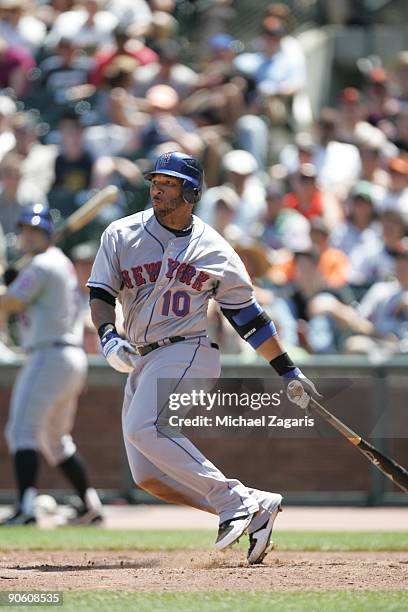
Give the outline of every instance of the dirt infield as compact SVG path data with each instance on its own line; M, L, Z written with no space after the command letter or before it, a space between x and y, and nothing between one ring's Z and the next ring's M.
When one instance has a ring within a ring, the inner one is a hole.
M286 552L272 551L261 566L248 567L242 551L229 551L225 553L211 553L200 551L182 551L168 552L148 551L122 552L104 551L96 552L72 551L38 552L9 551L0 557L0 590L107 590L183 592L221 590L226 591L248 591L355 590L393 590L408 589L408 553L388 552Z

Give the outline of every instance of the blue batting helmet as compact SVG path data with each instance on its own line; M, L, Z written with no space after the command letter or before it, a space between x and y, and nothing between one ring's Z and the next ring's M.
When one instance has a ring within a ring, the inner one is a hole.
M23 208L17 223L18 227L25 225L33 227L37 227L45 231L49 236L54 232L54 227L51 215L47 206L41 203L36 203L36 204L29 206Z
M161 155L156 162L153 170L144 175L147 181L151 181L155 174L162 174L176 177L183 179L182 190L183 196L189 203L194 204L198 202L201 196L203 181L203 170L200 163L194 158L186 154L179 152L169 152Z

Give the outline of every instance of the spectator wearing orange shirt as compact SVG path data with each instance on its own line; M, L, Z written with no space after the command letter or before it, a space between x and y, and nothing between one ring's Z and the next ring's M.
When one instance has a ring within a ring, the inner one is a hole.
M320 217L316 217L311 221L310 236L313 248L319 253L318 268L329 287L340 287L346 283L349 273L349 261L347 255L341 251L330 246L330 232L328 227L324 220Z
M323 191L318 187L316 178L317 174L315 166L309 163L305 163L300 165L298 172L292 178L293 191L284 196L284 207L291 208L296 210L309 220L311 220L316 217L322 217L326 222L331 230L343 217L342 211L339 203L333 195Z

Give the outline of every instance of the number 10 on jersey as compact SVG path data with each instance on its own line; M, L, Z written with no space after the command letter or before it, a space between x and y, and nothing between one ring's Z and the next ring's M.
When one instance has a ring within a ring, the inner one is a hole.
M175 291L167 290L163 296L162 311L162 315L168 316L171 309L174 314L179 317L183 317L189 314L190 308L190 298L189 294L185 291Z

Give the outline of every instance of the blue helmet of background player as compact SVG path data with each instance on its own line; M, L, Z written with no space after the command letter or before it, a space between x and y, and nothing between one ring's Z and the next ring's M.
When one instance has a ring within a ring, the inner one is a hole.
M50 237L54 231L54 224L48 207L41 203L36 203L36 204L24 207L17 222L17 227L26 226L36 227L41 229Z
M144 175L147 181L151 181L155 174L160 174L177 177L183 180L182 187L183 198L191 204L195 204L200 200L203 183L203 170L200 163L189 155L179 152L169 152L161 155L156 162L153 170Z

